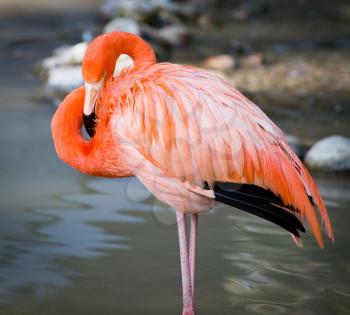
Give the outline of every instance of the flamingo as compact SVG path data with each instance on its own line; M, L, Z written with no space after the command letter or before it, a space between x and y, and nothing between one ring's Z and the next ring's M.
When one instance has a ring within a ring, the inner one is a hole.
M114 32L96 37L87 48L82 65L82 72L85 84L70 93L61 103L52 119L52 131L55 148L59 157L74 168L88 175L117 178L135 175L157 198L176 209L181 267L183 299L183 315L195 315L195 263L199 213L209 210L218 202L246 211L269 221L287 230L297 244L301 245L300 232L305 232L304 223L307 222L319 246L324 247L316 208L325 227L328 237L334 241L333 231L325 205L311 176L289 146L283 133L265 114L262 110L236 90L232 85L214 74L199 68L168 63L156 63L154 51L143 39L130 33ZM116 60L122 54L127 54L133 59L134 65L123 69L117 78L113 76ZM186 221L187 215L191 218L188 243ZM84 124L91 139L85 139L81 131Z

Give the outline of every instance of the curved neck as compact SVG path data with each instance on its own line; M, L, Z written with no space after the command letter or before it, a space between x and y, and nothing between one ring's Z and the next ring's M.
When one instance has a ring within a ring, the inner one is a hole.
M96 39L92 41L87 50L83 62L83 76L88 77L90 72L96 70L96 65L100 63L106 72L106 78L105 82L113 75L115 68L116 61L121 54L127 54L132 58L135 64L148 63L152 64L156 63L156 58L153 50L143 39L136 35L124 32L112 32L97 37Z
M82 109L83 109L85 89L82 87L73 91L66 97L57 110L53 117L51 124L53 138L56 151L59 157L68 164L82 172L87 174L94 175L96 167L93 160L89 156L91 153L93 146L93 141L88 141L83 138L81 129L83 121Z
M140 37L136 35L130 33L122 32L112 32L103 36L103 40L105 40L111 51L112 57L114 54L114 63L121 54L126 54L130 56L134 61L134 63L141 63L145 62L154 63L156 62L156 58L153 49Z

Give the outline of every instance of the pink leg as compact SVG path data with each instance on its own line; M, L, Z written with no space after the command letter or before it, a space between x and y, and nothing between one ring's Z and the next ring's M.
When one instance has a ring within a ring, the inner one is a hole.
M193 305L195 305L195 273L196 253L197 234L198 228L198 213L191 215L190 237L189 254L190 273L191 277L192 296L193 298Z
M185 213L178 211L176 211L178 229L179 241L180 253L181 267L182 279L183 301L183 315L195 315L193 303L191 283L190 265L189 264L187 243L186 232L186 228Z

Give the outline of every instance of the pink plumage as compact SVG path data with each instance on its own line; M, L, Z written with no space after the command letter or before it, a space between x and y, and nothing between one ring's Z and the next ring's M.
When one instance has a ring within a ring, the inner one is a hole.
M195 259L198 213L209 209L220 202L254 214L272 222L289 231L296 244L301 244L299 231L304 232L303 222L307 220L319 245L324 246L315 209L317 208L330 239L334 239L332 228L324 203L312 178L301 162L289 146L282 132L262 111L227 82L213 74L198 68L167 63L157 63L152 48L140 38L128 33L116 32L99 36L90 44L83 62L83 74L86 85L68 94L58 109L52 121L52 131L56 150L61 159L80 171L87 174L107 177L120 177L136 175L157 198L176 208L179 238L183 289L184 315L194 315ZM134 60L134 66L125 68L116 79L112 76L116 59L123 53L129 54ZM190 243L187 247L185 213L191 213ZM81 132L83 121L91 139L85 141Z
M289 146L282 132L259 108L226 82L211 73L197 68L166 63L146 64L125 69L118 78L113 79L101 94L101 104L107 103L112 114L110 128L118 141L121 152L131 171L161 200L176 208L191 213L204 211L213 206L214 194L212 190L215 182L230 182L255 185L270 190L282 199L285 205L299 210L301 218L306 217L318 242L322 247L322 240L314 209L309 199L311 198L319 210L330 238L333 238L330 221L319 193L310 175ZM205 182L212 189L203 189Z

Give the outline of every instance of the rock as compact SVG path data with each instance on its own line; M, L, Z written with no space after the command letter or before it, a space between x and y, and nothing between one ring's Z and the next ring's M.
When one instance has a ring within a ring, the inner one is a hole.
M256 68L261 66L262 65L264 61L263 56L261 53L252 53L246 56L241 59L241 63L242 67L252 68Z
M156 13L152 14L152 16L148 22L147 20L147 24L157 29L159 29L169 25L178 24L182 23L181 22L181 21L178 17L167 11L163 10L158 10Z
M84 84L83 80L80 66L60 66L62 67L57 67L49 69L47 73L47 87L49 91L69 92L80 85Z
M233 69L235 65L235 60L232 56L223 54L225 55L220 55L214 56L207 58L204 62L204 66L218 71L225 71Z
M190 31L189 30L186 26L179 24L176 24L172 25L166 26L160 29L157 34L157 39L160 43L171 46L180 46L184 44L190 39L191 35Z
M146 24L142 24L142 33L145 38L149 39L153 42L157 43L160 45L166 46L166 48L177 46L180 46L186 43L191 37L191 33L189 29L185 26L181 24L175 24L166 26L162 28L158 29Z
M315 143L310 149L307 153L304 162L311 168L312 168L330 171L346 171L350 170L350 138L338 135L334 135L321 140Z
M153 13L156 7L155 1L149 1L151 0L146 1L130 0L108 0L103 2L99 8L99 12L104 18L110 19L115 17L122 16L133 18L140 21L144 20Z
M64 66L56 67L52 68L47 71L47 81L46 85L50 95L54 92L61 93L67 93L76 88L84 84L81 71L81 65L72 65L70 66ZM133 61L128 55L122 54L118 59L116 63L116 68L114 74L116 76L125 68L133 64Z
M124 17L118 17L120 18L115 18L105 25L104 30L103 28L103 33L107 33L115 31L119 31L132 33L138 35L141 33L139 24L134 20L130 18Z
M167 12L175 16L183 17L188 19L194 17L198 13L198 9L195 3L188 2L188 3L183 2L179 3L169 0L147 0L143 1L135 0L105 0L99 8L100 15L108 19L111 19L118 16L130 17L138 21L146 21L150 19L153 15L163 11L163 12Z
M304 152L303 146L301 144L298 138L292 135L285 134L286 138L289 145L299 158L300 158L303 156Z
M85 54L85 52L88 46L88 42L83 42L70 46L63 46L55 49L52 57L49 57L43 60L41 64L45 71L46 70L56 67L60 66L69 65L74 65L81 64Z
M87 42L82 42L75 45L62 46L54 50L52 56L43 60L38 68L39 76L46 81L45 92L46 96L51 99L54 103L59 104L60 100L68 93L77 87L84 84L81 71L81 66L88 44Z

